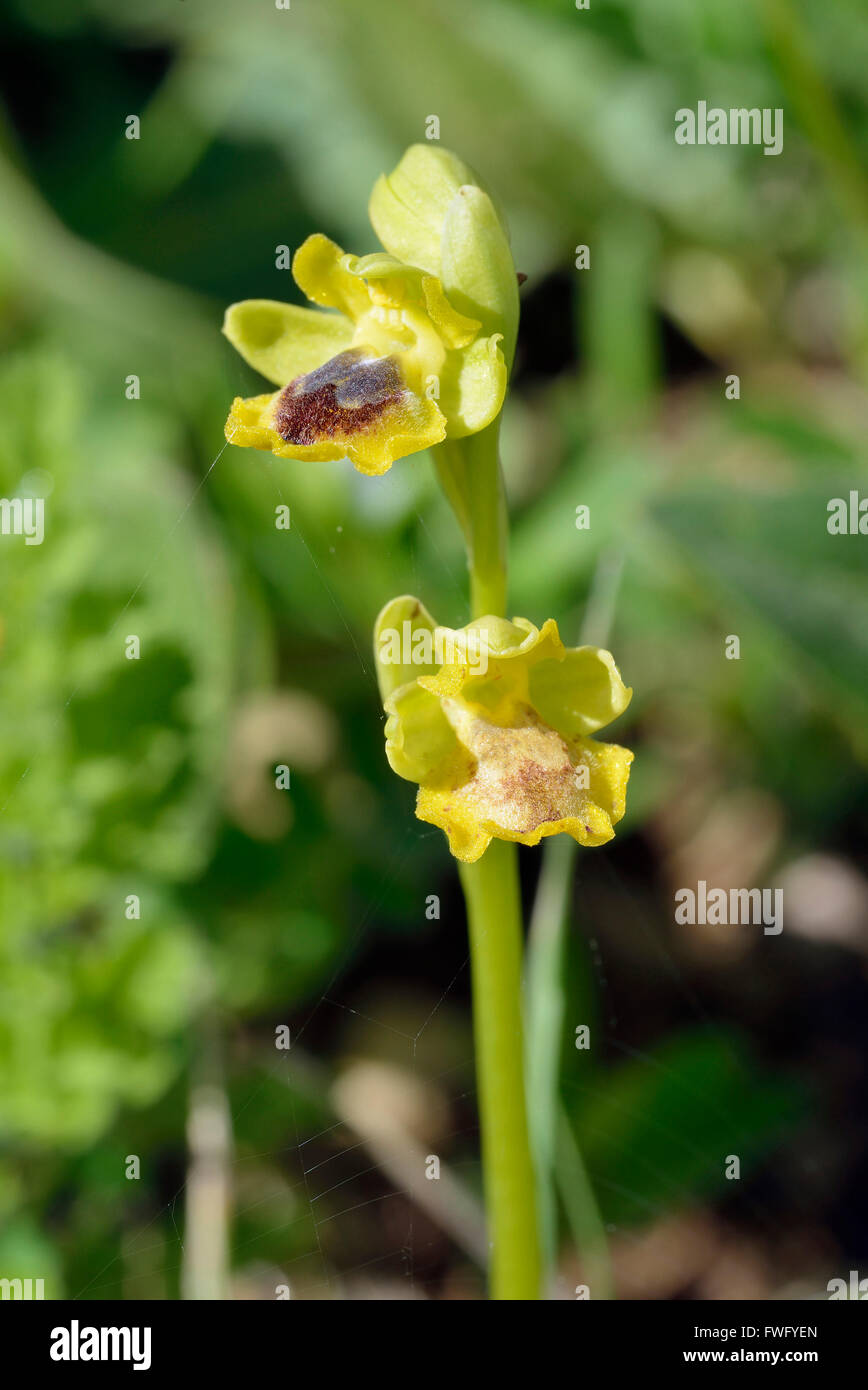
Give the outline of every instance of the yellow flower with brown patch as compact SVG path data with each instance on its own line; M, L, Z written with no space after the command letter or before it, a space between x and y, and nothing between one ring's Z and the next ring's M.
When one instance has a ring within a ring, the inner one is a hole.
M317 461L347 458L364 474L383 474L397 458L483 428L500 412L506 388L507 370L498 332L483 336L481 321L459 312L450 302L438 278L383 252L360 258L348 255L327 238L316 233L301 246L293 261L293 275L305 294L322 308L312 309L265 300L244 301L228 308L223 331L245 359L280 389L232 403L225 436L234 444L268 450L279 456Z
M624 712L633 693L622 681L611 654L598 647L565 648L552 618L539 629L524 618L481 617L460 630L440 627L418 600L406 595L385 605L375 627L375 650L380 687L387 715L385 752L395 773L419 784L416 815L445 831L452 854L467 863L479 859L494 837L533 846L549 835L566 832L582 845L600 845L611 839L624 810L632 753L619 745L599 742L588 737Z

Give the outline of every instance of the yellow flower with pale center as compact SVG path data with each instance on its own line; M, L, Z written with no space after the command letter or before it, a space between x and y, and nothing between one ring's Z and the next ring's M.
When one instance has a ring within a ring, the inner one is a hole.
M386 753L395 773L419 784L416 815L446 832L452 854L467 863L480 859L493 837L535 846L543 837L564 832L583 845L600 845L611 839L624 810L632 752L588 737L624 712L633 693L623 683L610 652L592 646L566 649L551 618L540 629L524 618L482 617L458 630L440 627L417 599L406 596L391 601L380 613L375 630L375 656L386 715Z

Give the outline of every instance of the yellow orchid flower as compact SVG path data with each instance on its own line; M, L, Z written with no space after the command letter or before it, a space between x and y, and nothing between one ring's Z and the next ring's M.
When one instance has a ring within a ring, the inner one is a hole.
M477 433L493 421L502 407L514 345L518 311L517 284L505 230L496 209L467 166L447 151L412 145L391 175L378 178L369 203L372 222L386 250L359 258L348 254L322 234L311 235L296 252L292 269L296 282L317 310L268 300L247 300L229 307L222 330L246 361L277 387L278 391L234 401L225 427L228 441L298 459L334 460L346 457L364 474L384 474L395 460L444 441Z
M480 858L493 838L535 845L544 837L564 832L583 845L599 845L614 837L613 825L623 817L632 752L617 745L598 742L587 737L624 712L633 692L624 685L610 652L592 646L566 649L551 618L539 629L526 619L480 618L458 630L438 626L419 600L405 595L388 603L379 616L375 630L375 652L381 693L387 715L385 752L397 775L418 783L417 818L444 829L453 856L470 863Z
M346 254L327 238L316 233L303 244L293 260L294 277L311 300L339 312L329 313L266 300L245 301L228 308L223 331L245 359L282 390L233 402L225 433L231 443L268 450L278 455L319 461L348 458L361 473L384 474L395 460L442 441L478 431L491 422L502 406L508 376L498 334L480 337L481 323L454 310L437 279L382 252L359 259Z

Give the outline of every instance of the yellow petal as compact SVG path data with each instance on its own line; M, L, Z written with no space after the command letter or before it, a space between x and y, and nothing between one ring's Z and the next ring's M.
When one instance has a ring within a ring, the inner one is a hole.
M436 622L420 600L410 595L402 595L388 602L377 617L374 629L374 651L381 699L385 702L396 689L416 679L420 674L431 673L435 668L434 660L419 661L426 654L420 651L421 644L416 639L416 633L429 634L429 643L437 628Z
M543 719L565 736L592 733L610 723L626 709L632 696L632 690L625 686L612 656L607 650L586 646L565 651L560 661L541 661L532 667L529 677L530 700Z
M410 304L422 306L424 302L423 286L424 276L422 271L415 267L406 265L387 253L377 252L361 257L348 254L342 258L341 265L348 273L363 283L370 303L395 307Z
M440 777L460 750L455 734L438 700L415 683L410 683L395 691L384 704L388 715L385 728L387 758L394 772L406 780L422 783L435 776Z
M489 615L478 619L468 626L478 632L488 652L488 669L484 676L479 675L472 662L455 661L443 667L436 675L420 677L420 682L433 693L443 697L450 697L465 693L475 701L489 704L493 699L502 700L506 694L526 697L529 669L535 663L561 657L564 651L555 620L548 619L541 630L525 619L517 618L511 621Z
M500 347L500 334L487 338L478 338L462 351L451 353L441 377L440 405L449 422L449 438L460 438L479 432L494 420L502 408L508 384L507 365Z
M307 297L317 304L338 309L354 321L370 308L370 298L363 280L349 271L345 263L345 254L339 246L324 235L317 233L307 238L295 254L292 269L295 280Z
M223 333L247 362L275 385L284 386L293 379L312 370L350 346L354 330L351 320L341 314L325 312L269 300L247 300L232 305L227 309L223 326Z
M441 337L448 347L458 349L468 346L476 336L482 326L479 321L459 313L449 302L438 279L432 276L424 276L421 283L427 310L430 317L438 329Z

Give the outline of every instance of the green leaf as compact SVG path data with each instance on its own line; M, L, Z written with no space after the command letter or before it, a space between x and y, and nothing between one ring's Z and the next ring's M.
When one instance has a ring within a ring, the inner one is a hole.
M759 617L783 640L805 676L834 701L834 708L864 745L865 718L868 711L868 551L862 535L829 535L827 505L831 497L847 498L854 479L800 485L783 493L737 491L711 484L660 499L651 510L656 522L682 551L713 595L726 605L725 631L734 631L739 607Z

